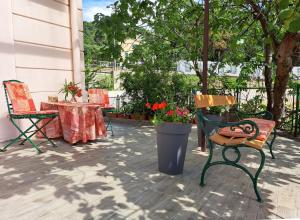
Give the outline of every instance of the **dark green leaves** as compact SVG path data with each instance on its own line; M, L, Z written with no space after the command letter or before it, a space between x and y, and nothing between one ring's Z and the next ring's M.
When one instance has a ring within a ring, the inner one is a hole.
M279 18L282 20L289 19L293 14L293 10L288 8L287 8L283 10L279 13Z
M300 31L300 16L294 19L294 20L290 22L289 27L289 31L292 32L296 33L296 32Z
M280 10L282 10L286 9L289 5L289 0L280 0L279 2L279 6Z

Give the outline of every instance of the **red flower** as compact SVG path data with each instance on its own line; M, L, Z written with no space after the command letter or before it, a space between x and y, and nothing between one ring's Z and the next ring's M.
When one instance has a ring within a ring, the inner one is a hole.
M168 116L172 116L174 113L174 111L173 110L169 110L167 113Z
M190 113L188 109L186 107L183 111L183 114L186 116Z
M161 104L155 103L154 103L152 107L152 110L154 111L158 109L159 109L159 105Z
M74 92L79 89L76 85L72 84L70 84L69 86L68 84L68 89L70 92Z
M146 108L151 108L151 105L148 101L145 105Z
M163 109L167 107L167 103L165 101L161 103L160 103L158 108L161 109Z
M184 113L180 108L176 107L176 114L180 116L184 116Z
M76 96L81 97L82 96L82 92L81 89L79 89L76 94Z

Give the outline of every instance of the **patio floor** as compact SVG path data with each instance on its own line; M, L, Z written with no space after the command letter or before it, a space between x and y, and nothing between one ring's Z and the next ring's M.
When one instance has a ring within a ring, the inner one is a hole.
M206 218L217 219L221 218L250 219L277 218L291 218L300 217L300 143L279 136L275 144L275 154L278 158L272 161L266 149L266 164L259 181L259 186L265 203L257 203L249 177L235 168L224 166L216 166L209 169L206 178L207 185L203 188L198 185L202 167L207 157L207 153L201 152L196 146L196 131L194 127L190 138L186 158L184 174L177 176L170 176L162 174L157 171L157 162L155 132L152 126L142 126L120 123L114 124L115 136L96 142L71 146L62 141L57 141L59 147L55 149L49 146L42 147L44 153L38 156L30 146L13 146L6 152L0 154L0 177L1 181L0 190L0 219L55 219L168 219L197 219ZM242 149L249 152L244 160L250 167L257 167L258 153L252 154L248 149Z

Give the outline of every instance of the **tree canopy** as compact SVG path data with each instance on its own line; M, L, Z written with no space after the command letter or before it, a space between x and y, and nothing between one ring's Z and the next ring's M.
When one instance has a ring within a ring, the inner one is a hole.
M248 78L257 68L264 68L265 85L268 91L268 109L272 110L278 120L282 114L285 92L288 84L289 74L299 57L300 25L300 0L276 0L272 1L258 0L210 0L210 26L209 61L215 61L219 64L228 64L241 65L242 71L237 81L239 83ZM121 59L121 44L127 39L139 39L140 43L134 49L131 55L124 61L124 65L136 72L154 72L158 73L173 71L177 61L182 60L192 61L194 70L202 83L202 72L198 61L202 61L203 13L203 2L191 0L118 0L112 5L114 13L110 16L97 14L93 23L86 24L85 31L91 33L92 39L88 36L84 38L87 43L86 48L87 58L96 59Z

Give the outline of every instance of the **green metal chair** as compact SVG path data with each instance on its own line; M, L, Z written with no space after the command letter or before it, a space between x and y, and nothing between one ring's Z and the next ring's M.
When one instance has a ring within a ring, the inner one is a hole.
M48 142L54 147L56 147L55 143L49 139L42 129L49 124L52 120L58 116L58 112L53 110L49 111L37 111L36 109L28 88L27 85L20 81L16 80L8 80L3 82L8 111L8 115L9 119L19 132L20 133L16 138L12 140L2 149L0 151L4 152L9 147L19 141L21 141L20 145L23 145L27 140L37 152L38 154L42 152L38 146L43 143ZM38 144L36 144L30 139L38 132L40 132L46 140ZM26 119L30 121L31 125L26 129L22 129L16 121ZM45 119L44 123L39 123ZM37 130L31 130L35 128ZM23 136L26 139L22 139Z
M204 181L205 175L209 167L222 164L232 166L240 169L249 176L253 184L253 186L257 199L257 201L262 202L262 200L257 186L258 178L265 164L265 155L263 149L263 147L266 143L269 148L272 158L275 159L272 149L273 144L276 137L275 122L271 120L272 118L272 114L266 111L258 113L251 113L250 116L256 118L247 118L239 120L241 116L246 117L250 115L237 111L236 110L238 122L225 122L209 120L203 113L201 109L212 106L232 105L236 105L235 97L231 96L196 95L195 96L195 104L197 109L198 125L204 132L207 145L209 149L209 155L201 174L200 185L204 187ZM253 175L246 167L239 163L241 156L240 147L252 149L258 151L261 158L259 167ZM223 147L221 152L222 160L212 161L214 145L218 145ZM268 130L265 136L261 135L262 129L265 129L264 125L268 125ZM235 158L229 158L227 154L230 150L235 154ZM269 142L268 139L271 136L273 136ZM210 130L208 128L214 127L214 129Z

